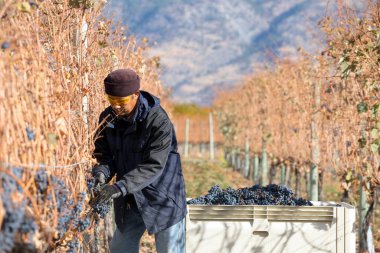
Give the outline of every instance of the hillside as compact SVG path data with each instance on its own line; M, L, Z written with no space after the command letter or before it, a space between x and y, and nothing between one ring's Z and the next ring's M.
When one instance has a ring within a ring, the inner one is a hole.
M165 85L173 88L173 98L178 101L185 102L192 102L205 105L210 104L216 88L230 87L257 66L261 66L266 63L270 63L273 57L293 56L299 47L303 47L307 50L317 49L320 42L313 39L318 32L317 22L325 15L328 1L296 0L283 1L279 0L266 1L252 0L225 0L209 1L193 0L189 1L171 0L162 1L154 0L111 0L106 13L116 19L120 19L130 30L139 37L148 37L152 43L156 41L151 54L160 56L162 60L162 76Z

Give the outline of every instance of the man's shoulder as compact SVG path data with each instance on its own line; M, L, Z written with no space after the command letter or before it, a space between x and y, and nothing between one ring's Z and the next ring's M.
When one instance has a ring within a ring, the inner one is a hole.
M167 113L164 108L160 105L155 106L157 107L152 108L146 118L148 122L153 122L153 125L156 121L156 123L162 125L160 124L164 121L168 121L171 122L171 121Z
M158 117L162 118L163 117L167 117L168 119L168 116L166 112L162 106L160 105L158 105L154 107L149 111L148 116L148 118L154 118Z

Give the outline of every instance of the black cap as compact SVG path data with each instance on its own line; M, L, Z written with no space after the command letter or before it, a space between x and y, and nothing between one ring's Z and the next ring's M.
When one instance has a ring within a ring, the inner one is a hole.
M128 96L138 91L140 87L140 79L134 70L130 69L120 69L112 72L104 79L105 93L112 96L123 97Z

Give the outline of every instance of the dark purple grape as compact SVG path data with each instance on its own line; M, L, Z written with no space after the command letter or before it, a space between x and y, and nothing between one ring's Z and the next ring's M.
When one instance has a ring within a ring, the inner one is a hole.
M48 179L49 177L46 171L44 170L38 170L35 175L34 178L36 185L37 188L40 194L41 192L41 194L45 193L49 184Z
M299 206L303 205L312 206L311 202L301 198L297 198L293 196L293 192L290 188L286 187L287 186L271 184L264 187L257 185L250 187L238 189L236 190L229 187L225 189L221 189L218 185L214 185L208 192L205 196L203 196L189 200L187 203L189 204L208 205L282 205Z
M74 222L74 228L78 230L80 232L84 231L85 230L90 227L91 219L88 217L83 219L78 219L75 221Z
M68 243L67 245L68 249L66 252L67 253L75 253L79 247L80 245L78 240L77 238L69 242Z
M31 141L35 140L36 135L34 131L31 129L27 127L25 130L26 130L28 140Z
M6 41L2 43L1 48L4 50L9 48L10 47L10 43Z
M111 202L107 202L107 203L96 204L92 205L92 207L97 214L99 214L100 218L105 218L106 214L109 212L110 208L110 206Z

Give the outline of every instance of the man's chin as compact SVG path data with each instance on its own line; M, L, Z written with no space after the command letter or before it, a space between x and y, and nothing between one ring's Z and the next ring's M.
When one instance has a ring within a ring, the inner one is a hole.
M121 112L116 112L116 115L121 117L126 116L128 116L130 113L123 111Z

